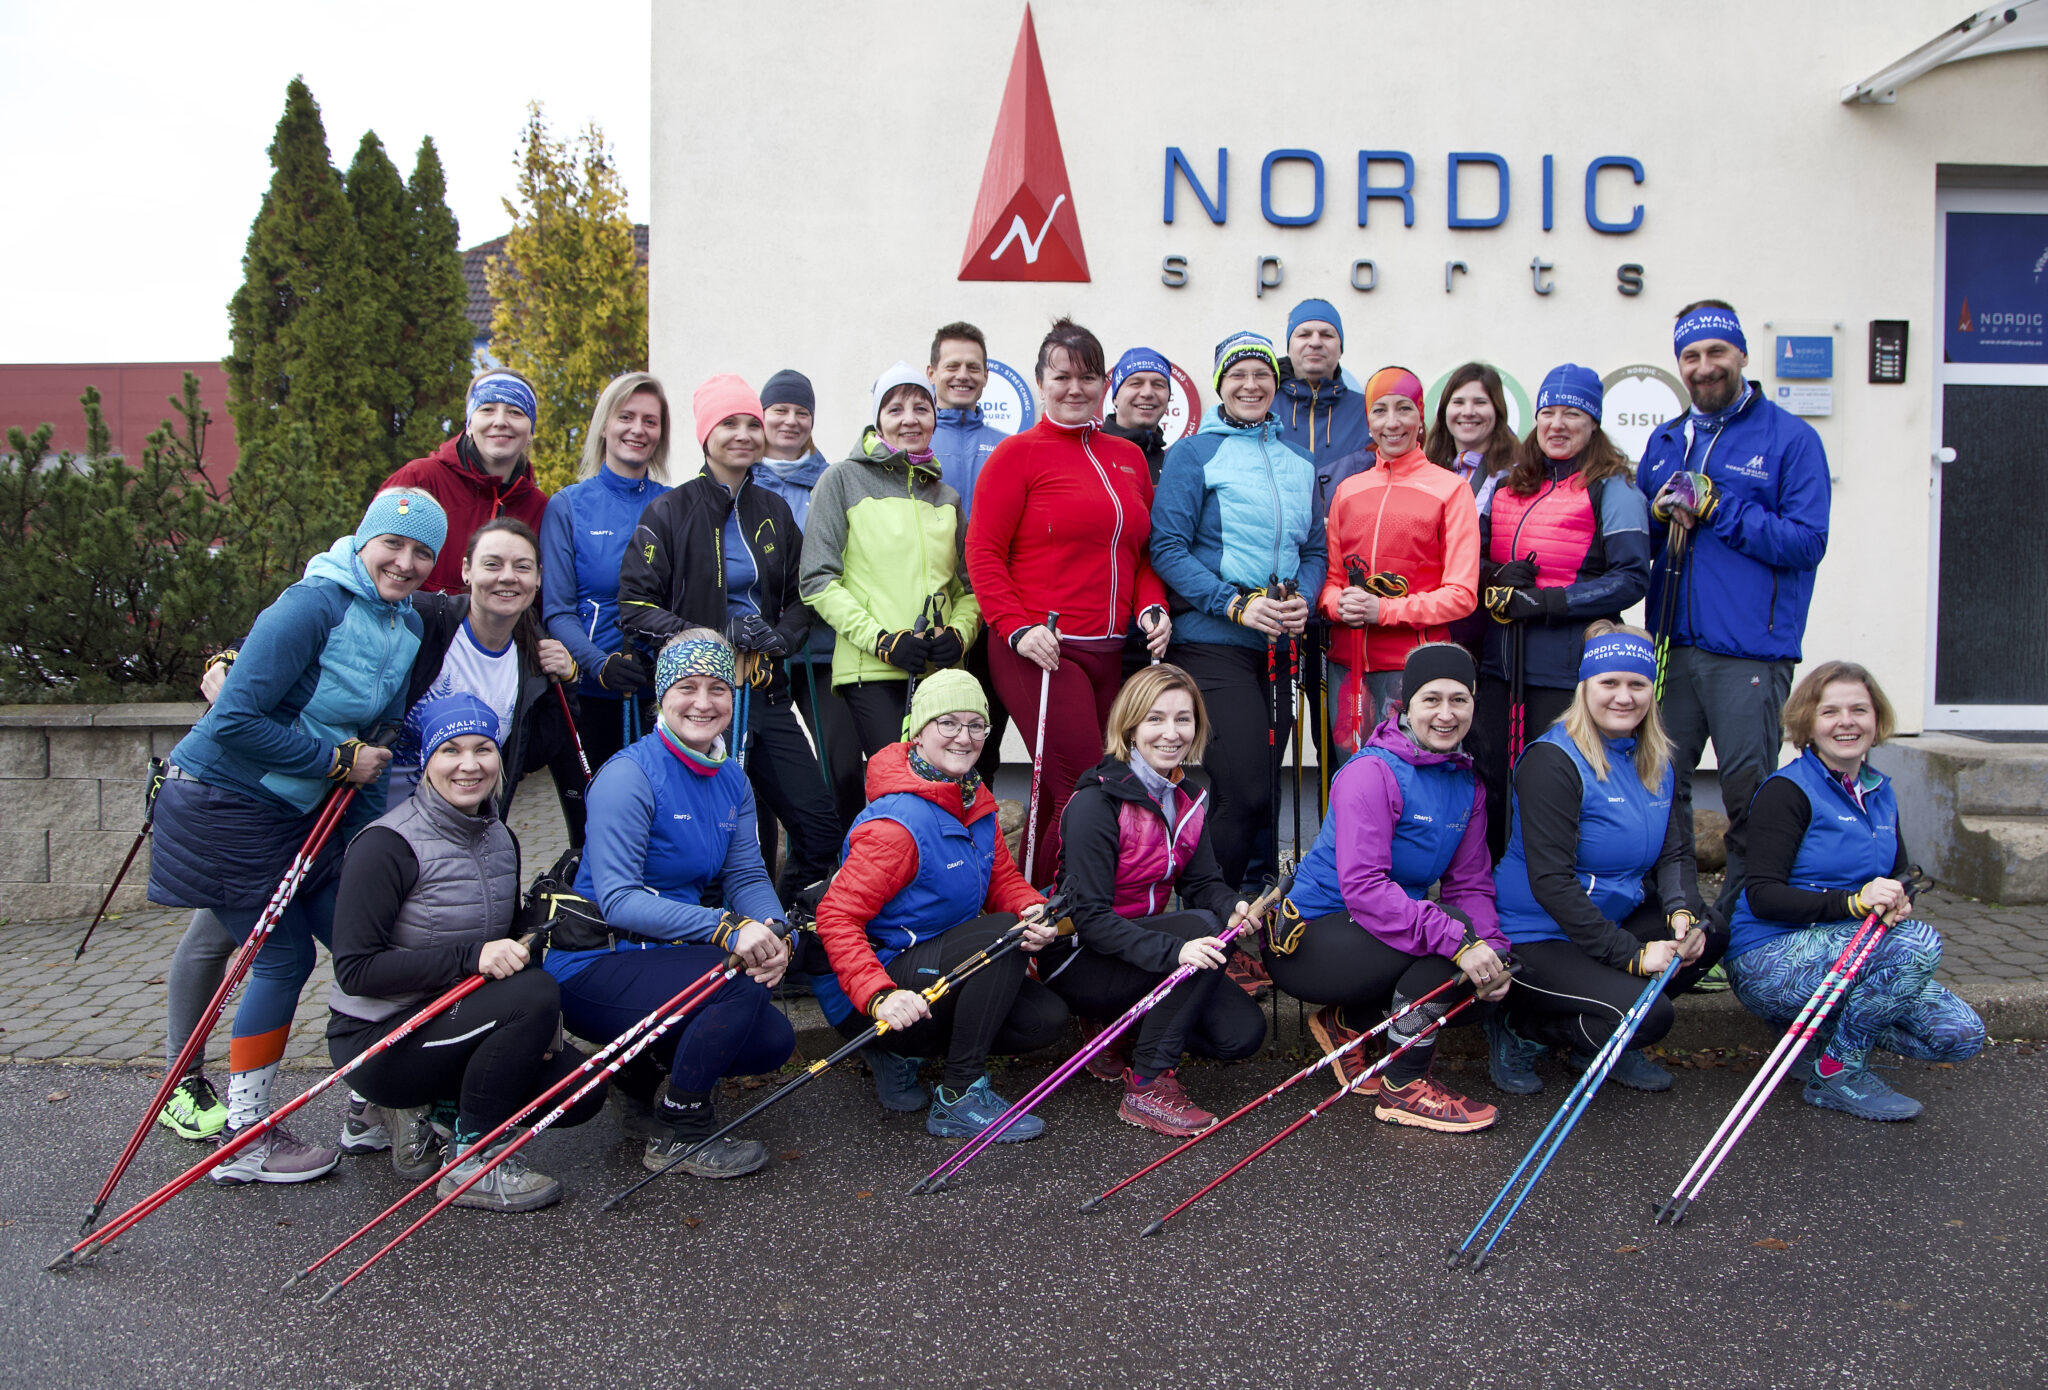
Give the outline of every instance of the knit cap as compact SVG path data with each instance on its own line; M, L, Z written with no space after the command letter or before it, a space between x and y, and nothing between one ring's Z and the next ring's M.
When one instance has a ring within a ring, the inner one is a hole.
M1383 396L1392 395L1406 396L1416 404L1418 411L1424 408L1424 389L1418 377L1406 368L1391 365L1373 373L1366 383L1364 394L1366 408L1369 412L1373 404Z
M696 435L701 446L706 442L711 431L724 419L737 415L750 415L758 420L763 419L763 408L759 399L740 376L728 373L713 376L700 385L693 394L692 403Z
M378 535L393 534L421 542L437 555L445 542L448 524L446 514L436 500L423 490L411 488L392 488L378 493L371 501L354 533L354 548L358 553Z
M988 703L982 688L971 674L956 668L946 668L925 677L919 684L913 696L906 736L912 740L933 720L950 713L971 713L988 720Z
M805 375L793 369L784 369L769 377L760 394L760 401L763 409L782 404L794 405L815 414L815 395L813 385Z
M900 360L876 378L872 390L872 419L878 425L882 407L890 392L901 386L910 385L924 392L937 408L932 385L924 370L906 361Z
M1291 310L1287 322L1286 338L1290 341L1297 329L1305 323L1322 322L1329 324L1336 332L1341 350L1344 339L1344 332L1340 314L1329 301L1318 298L1310 298L1302 301Z
M422 701L412 714L420 730L420 748L423 757L430 757L443 744L457 737L479 735L499 741L501 735L499 718L491 706L473 693L460 691L447 695Z
M1166 358L1155 350L1137 346L1125 352L1116 362L1111 372L1110 399L1114 398L1128 378L1138 373L1155 373L1171 382L1171 370Z
M1600 377L1590 368L1568 363L1554 368L1544 379L1539 389L1536 405L1537 411L1550 406L1562 406L1580 410L1598 422L1601 418L1604 390Z
M1264 336L1248 331L1240 331L1229 336L1217 345L1214 356L1213 385L1220 391L1223 378L1232 365L1242 360L1253 359L1263 360L1277 377L1278 373L1278 360L1272 342Z

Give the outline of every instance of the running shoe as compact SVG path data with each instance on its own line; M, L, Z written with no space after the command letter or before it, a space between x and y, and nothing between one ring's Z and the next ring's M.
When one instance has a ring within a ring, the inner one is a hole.
M1088 1060L1084 1068L1090 1075L1106 1082L1123 1082L1131 1066L1136 1028L1134 1024ZM1085 1018L1080 1021L1084 1045L1092 1041L1102 1033L1106 1025Z
M446 1146L452 1137L451 1128L435 1123L434 1105L385 1111L391 1127L390 1154L394 1171L408 1182L419 1183L444 1166Z
M1878 1122L1896 1122L1914 1119L1924 1109L1921 1103L1898 1092L1868 1070L1843 1068L1831 1076L1822 1075L1817 1061L1810 1071L1803 1095L1806 1102L1818 1107L1839 1110L1861 1119Z
M962 1092L952 1092L942 1084L936 1087L927 1120L927 1132L937 1137L963 1139L975 1137L999 1119L1010 1108L1010 1103L994 1093L987 1076L983 1075ZM1044 1132L1044 1121L1035 1115L1027 1114L1017 1119L993 1142L1014 1143L1036 1139Z
M901 1113L913 1113L923 1109L929 1101L928 1095L917 1079L923 1058L905 1056L870 1045L865 1051L874 1080L877 1099L884 1109Z
M517 1154L504 1158L453 1200L452 1205L506 1213L523 1213L542 1209L559 1201L563 1190L560 1182L523 1164ZM480 1152L474 1144L465 1148L463 1160L440 1179L436 1186L437 1198L449 1198L515 1140L519 1131L509 1130Z
M757 1140L743 1140L726 1135L699 1149L677 1165L682 1171L701 1178L716 1180L733 1178L753 1173L768 1164L769 1155L765 1144ZM701 1141L701 1135L683 1136L672 1131L669 1137L649 1139L642 1158L643 1166L650 1171L660 1171Z
M208 1175L213 1182L223 1185L242 1185L252 1182L287 1184L310 1181L326 1175L338 1165L341 1152L336 1148L310 1145L301 1140L281 1124L276 1124L227 1161L212 1169ZM219 1135L223 1147L235 1139L238 1132L232 1127L223 1127Z
M1391 1123L1453 1133L1475 1132L1494 1125L1498 1112L1493 1105L1473 1101L1450 1090L1425 1074L1404 1086L1381 1082L1374 1112L1376 1118Z
M1309 1020L1310 1032L1326 1056L1361 1036L1360 1032L1341 1023L1338 1007L1333 1005L1320 1008ZM1370 1069L1380 1054L1382 1043L1377 1037L1344 1054L1331 1066L1340 1090ZM1379 1090L1382 1078L1375 1074L1357 1087L1353 1094L1370 1097Z
M363 1097L351 1092L344 1118L338 1146L344 1153L355 1155L385 1151L391 1147L390 1135L382 1111Z
M1528 1041L1513 1032L1503 1015L1497 1011L1487 1014L1483 1027L1488 1042L1490 1078L1498 1090L1515 1095L1530 1095L1543 1091L1544 1083L1534 1070L1534 1064L1547 1050L1544 1045Z
M1263 999L1272 989L1271 977L1260 957L1243 950L1232 950L1225 966L1225 972L1229 980L1255 1000Z
M156 1122L184 1139L202 1141L214 1139L227 1123L227 1109L203 1074L193 1073L181 1079L156 1117Z
M1628 1088L1648 1092L1660 1092L1671 1089L1674 1079L1672 1073L1650 1060L1643 1050L1631 1048L1623 1051L1609 1072L1611 1079ZM1567 1065L1573 1072L1582 1073L1590 1066L1592 1059L1590 1055L1574 1051L1567 1055Z
M1139 1083L1133 1071L1126 1070L1123 1077L1124 1091L1117 1113L1124 1122L1173 1138L1189 1138L1216 1125L1217 1117L1194 1103L1177 1080L1176 1069L1168 1069L1146 1083Z
M1690 986L1689 992L1706 993L1722 992L1731 988L1731 983L1722 964L1717 962L1700 979Z

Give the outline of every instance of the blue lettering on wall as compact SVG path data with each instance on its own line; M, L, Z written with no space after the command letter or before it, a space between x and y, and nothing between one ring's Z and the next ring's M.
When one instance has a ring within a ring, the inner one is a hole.
M1415 168L1413 158L1406 151L1390 150L1361 150L1358 154L1358 203L1357 220L1360 227L1368 227L1369 203L1374 198L1398 199L1404 206L1404 226L1414 226L1414 198ZM1399 163L1403 171L1402 182L1397 185L1374 186L1370 181L1370 166L1375 163Z
M1507 161L1498 154L1479 152L1451 152L1448 157L1448 227L1455 229L1495 228L1506 221L1510 205L1510 176ZM1466 164L1484 164L1493 166L1498 178L1498 194L1496 212L1490 217L1464 217L1460 215L1459 198L1459 178L1461 166Z
M1213 202L1179 147L1169 147L1166 153L1163 219L1168 224L1175 222L1175 197L1176 171L1183 176L1212 222L1219 225L1225 222L1227 211L1227 149L1219 148L1217 154L1216 193Z
M1542 159L1542 229L1547 232L1553 230L1554 187L1553 182L1554 156L1546 153Z
M1282 149L1269 152L1263 161L1261 173L1261 212L1269 223L1280 226L1302 226L1314 224L1323 215L1325 172L1321 156L1307 149ZM1279 161L1300 161L1310 163L1314 172L1314 192L1312 208L1306 215L1282 215L1275 212L1270 198L1273 166Z
M1629 171L1635 184L1641 185L1645 177L1643 165L1636 159L1624 156L1603 156L1593 160L1588 166L1585 178L1585 215L1589 226L1599 232L1610 234L1632 233L1641 227L1644 216L1644 207L1639 203L1634 205L1630 219L1625 222L1607 222L1600 217L1597 204L1597 182L1599 173L1606 168L1621 168Z

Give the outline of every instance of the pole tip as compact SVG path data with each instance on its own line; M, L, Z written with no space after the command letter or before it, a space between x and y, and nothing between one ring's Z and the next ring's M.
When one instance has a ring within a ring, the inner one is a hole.
M55 1273L65 1271L72 1267L75 1262L74 1251L67 1249L59 1254L44 1266L46 1271Z
M1165 1221L1163 1217L1155 1220L1141 1232L1141 1237L1153 1237L1165 1230Z
M906 1195L916 1196L925 1193L928 1179L920 1179L909 1187L906 1191Z
M329 1302L341 1291L342 1285L337 1284L323 1292L315 1302L319 1305L323 1305Z
M309 1276L310 1270L301 1270L294 1273L279 1289L280 1294L288 1292L305 1280Z
M1488 1256L1486 1252L1481 1252L1472 1263L1471 1268L1475 1273L1481 1270L1485 1266Z
M1100 1204L1102 1199L1099 1195L1085 1200L1077 1206L1077 1211L1084 1213L1094 1211Z

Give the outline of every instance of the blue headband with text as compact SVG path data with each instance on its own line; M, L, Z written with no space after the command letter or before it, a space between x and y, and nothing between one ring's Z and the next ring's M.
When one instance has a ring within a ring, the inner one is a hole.
M1747 343L1738 319L1731 311L1712 307L1703 307L1686 315L1677 322L1674 329L1674 355L1681 354L1688 345L1703 340L1720 340L1729 342L1746 355Z
M1587 645L1579 665L1578 680L1583 682L1599 675L1613 673L1636 674L1655 681L1656 663L1653 647L1648 641L1631 633L1615 632L1601 636Z

